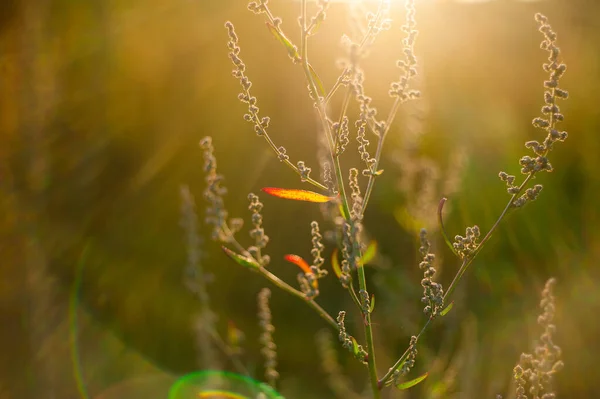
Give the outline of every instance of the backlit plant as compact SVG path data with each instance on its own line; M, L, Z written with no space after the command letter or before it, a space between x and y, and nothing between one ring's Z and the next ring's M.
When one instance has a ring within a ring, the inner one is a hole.
M267 255L269 239L262 225L263 202L253 192L248 196L251 215L250 245L244 246L235 236L242 226L242 219L230 219L224 204L223 176L219 175L211 137L201 139L207 185L203 195L207 202L206 221L211 227L213 239L221 242L224 253L235 262L266 279L273 285L296 297L313 309L337 334L342 346L367 368L370 395L377 399L383 390L392 385L404 390L424 380L427 374L411 378L407 376L418 357L419 339L434 321L448 313L453 306L452 295L460 280L508 213L521 208L538 197L543 186L531 183L537 173L553 171L548 156L554 145L565 140L568 134L557 127L563 119L557 100L568 98L567 92L559 87L559 81L566 69L560 58L556 37L545 16L536 13L535 19L543 36L541 48L550 54L543 68L550 76L544 83L544 103L540 116L533 119L533 125L545 133L543 140L528 141L525 145L533 154L520 158L522 178L500 171L499 178L506 183L509 199L492 227L485 232L477 225L465 228L465 235L447 236L442 217L446 198L441 198L436 210L440 233L461 264L448 288L436 281L435 259L425 228L420 231L420 246L424 311L426 318L421 329L412 336L407 348L383 374L379 373L373 331L372 313L376 308L375 299L370 293L364 267L375 251L375 244L367 240L363 220L378 177L383 173L381 162L384 143L401 105L420 97L420 92L413 87L419 64L414 50L417 37L414 0L406 0L406 19L401 28L404 36L398 62L398 79L390 84L388 93L393 102L384 119L380 117L364 87L365 74L360 66L378 35L391 27L390 1L380 0L374 12L367 14L365 27L354 26L357 37L343 37L346 53L339 76L330 84L323 82L310 62L308 43L326 21L329 0L317 0L314 14L309 16L307 0L299 1L300 42L295 45L284 32L282 20L273 15L267 0L251 1L247 9L265 20L268 30L283 46L291 61L303 71L308 93L314 107L322 140L319 178L305 162L291 160L284 146L275 143L269 133L270 118L261 114L258 99L254 96L233 22L226 22L229 56L234 66L233 75L240 82L239 100L248 106L243 117L274 152L276 158L300 177L291 188L265 187L262 191L269 195L288 200L304 201L321 204L325 222L335 225L335 244L331 261L333 274L328 272L324 255L326 250L319 221L309 221L312 241L311 260L293 254L286 255L285 260L299 267L297 283L287 283L268 270L274 260ZM514 373L520 398L528 397L524 386L532 383L531 398L550 397L550 376L558 369L559 348L551 342L551 297L550 282L545 291L544 324L546 330L539 355L524 355ZM354 304L363 322L363 337L354 336L344 321L349 310L339 310L334 316L317 303L320 290L319 281L324 278L337 278ZM267 381L274 386L277 378L275 346L272 341L273 328L268 307L269 291L262 291L259 298ZM360 164L350 168L341 165L352 139L356 140ZM341 110L335 114L329 107L335 95L341 97ZM355 121L350 120L349 104L354 101L358 104L359 114ZM328 369L339 372L334 362L328 362ZM343 395L345 388L338 385L336 390ZM326 348L327 337L318 338ZM536 375L544 381L537 384ZM312 189L300 189L301 184Z

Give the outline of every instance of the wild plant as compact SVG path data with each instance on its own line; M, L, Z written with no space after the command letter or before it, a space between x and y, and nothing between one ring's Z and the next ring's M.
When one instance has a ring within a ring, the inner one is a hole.
M556 283L556 279L552 278L546 282L542 295L540 306L542 310L542 314L538 317L537 322L543 329L539 342L536 343L534 353L522 353L518 364L513 370L516 387L516 398L519 399L550 399L555 397L552 385L552 377L564 367L561 357L561 348L553 342L553 336L556 330L555 324L553 323L556 311L555 308L555 298L553 294L553 289ZM532 396L527 396L528 391ZM529 385L529 390L525 389Z
M310 221L311 259L306 260L297 255L289 255L284 259L300 267L297 284L286 283L268 269L272 260L267 253L269 239L263 227L263 204L257 194L248 194L250 217L250 245L243 245L237 236L243 226L243 219L230 218L224 203L225 189L222 176L218 173L215 152L210 136L203 138L200 143L204 158L206 214L206 223L212 228L212 239L221 242L226 255L240 265L261 276L278 288L294 296L311 308L337 333L341 345L367 368L370 397L379 399L386 387L409 388L426 378L427 374L408 379L407 375L417 361L419 340L432 323L449 312L453 305L452 296L461 279L507 215L522 208L540 195L542 184L532 184L538 173L553 171L548 156L555 144L566 139L567 133L558 129L558 124L564 119L557 100L567 98L568 93L558 86L566 67L560 60L560 51L556 44L557 36L543 14L534 15L544 39L540 47L550 55L542 67L550 76L544 83L543 104L540 116L533 119L533 125L544 133L544 139L527 141L524 146L533 153L520 158L521 178L501 171L498 176L506 185L509 198L494 224L486 231L475 225L466 227L464 235L455 235L452 240L444 227L443 214L446 198L441 198L436 208L428 211L437 215L440 234L458 261L459 266L449 286L444 287L436 279L436 258L425 229L420 230L421 281L425 318L423 325L411 338L405 351L382 373L377 360L372 317L376 307L365 272L365 267L374 250L369 244L363 222L377 179L383 172L381 166L384 143L401 106L420 97L420 92L412 86L419 67L414 45L418 35L414 0L406 0L406 19L401 29L404 35L397 63L399 77L388 86L392 104L385 117L380 117L364 87L365 75L361 65L378 35L392 26L389 1L380 0L375 11L366 14L366 26L354 24L355 35L343 37L346 55L341 63L342 71L333 83L326 85L310 62L309 40L318 34L319 28L326 20L330 5L328 0L317 0L313 15L309 15L308 0L300 0L300 42L296 45L285 34L281 18L274 15L266 0L259 0L248 3L248 9L265 20L270 33L283 45L292 63L302 69L318 123L321 140L320 176L316 178L305 161L292 161L284 146L275 142L269 133L270 118L261 114L258 100L252 93L252 83L247 74L234 24L226 21L229 56L233 64L233 76L240 82L239 100L248 106L243 118L252 125L254 132L266 142L279 161L299 176L300 183L312 186L314 191L296 188L262 188L264 193L280 198L322 204L323 221ZM544 345L535 355L525 355L515 370L518 398L525 398L525 378L534 386L530 392L535 399L548 387L546 382L557 369L559 351L551 341L553 327L550 316L543 316L547 332L542 338ZM332 270L354 305L362 320L363 336L359 337L346 325L346 315L352 310L327 311L318 302L320 280L330 277L325 265L325 253L332 251ZM272 337L273 327L268 306L269 290L261 291L259 302L267 381L274 386L277 379L275 346ZM347 162L351 136L355 139L361 164L348 168L342 161ZM325 248L323 224L334 226L333 248ZM346 397L359 397L342 384L331 384L336 393ZM204 312L212 323L204 286L195 288L205 307ZM351 124L350 105L353 101L359 105L358 118ZM339 367L332 361L325 364L331 374L340 375ZM340 112L331 111L334 98L341 98ZM550 282L544 293L547 307L551 307ZM319 334L319 345L326 351L327 337Z

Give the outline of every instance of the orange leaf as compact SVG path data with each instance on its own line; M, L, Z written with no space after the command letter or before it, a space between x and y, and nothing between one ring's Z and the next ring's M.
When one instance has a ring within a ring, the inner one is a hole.
M322 203L330 201L335 199L335 197L331 197L321 194L309 191L297 189L287 189L270 187L266 187L261 190L273 196L281 198L288 199L318 203Z
M306 274L312 273L311 269L307 262L302 258L297 255L289 254L284 256L284 259L296 265L302 269Z

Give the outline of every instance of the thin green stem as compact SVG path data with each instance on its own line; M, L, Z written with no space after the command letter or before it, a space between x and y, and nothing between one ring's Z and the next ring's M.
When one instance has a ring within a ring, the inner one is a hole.
M347 94L345 97L343 101L341 110L340 115L338 119L338 125L340 129L344 118L346 115L350 103L351 93L352 91L350 87L347 90ZM334 139L334 148L336 148L336 156L340 157L338 156L341 154L337 154L337 147L339 136L339 132L341 132L341 130L340 130Z
M350 220L350 209L348 203L339 157L335 153L335 143L326 114L324 103L320 98L313 78L308 65L308 43L307 45L308 33L306 27L306 8L307 4L306 0L301 0L301 15L300 20L302 25L301 46L301 56L303 68L308 81L311 94L317 103L317 109L324 129L327 135L331 157L333 161L337 183L344 212L348 222L352 224ZM380 399L380 392L377 383L377 376L372 328L370 316L369 312L364 312L365 320L365 333L367 344L369 375L374 399ZM359 267L358 271L360 289L366 291L366 280L363 267ZM357 245L353 245L353 255L356 259L360 258L360 251Z
M237 372L247 376L251 376L248 370L244 365L239 358L229 346L223 339L218 332L213 329L208 329L209 334L213 340L222 352L231 360L232 364L237 371Z
M375 159L375 163L372 171L374 172L378 170L383 148L384 141L387 134L400 106L402 102L400 97L396 97L384 126L384 131L378 134L378 139L376 153L374 159ZM376 176L373 172L369 176L364 198L363 203L362 213L364 214L366 210L374 185ZM408 73L406 73L406 78L408 78Z
M393 375L396 370L402 366L408 357L410 353L410 347L409 347L381 379L378 384L379 389L381 389L386 386L387 386ZM429 318L417 336L417 342L427 329L433 320L434 319Z
M379 25L379 22L383 16L384 6L384 0L380 0L377 12L375 16L375 22L370 25L366 33L363 37L359 45L359 53L374 37L376 32L375 27ZM327 104L331 99L335 93L341 86L344 81L345 77L350 74L351 70L351 66L347 66L338 78L329 93L325 96L324 102Z
M326 321L335 329L339 331L339 327L335 320L318 304L312 299L308 297L302 292L297 290L288 284L283 281L263 267L259 267L259 272L273 284L279 288L301 299L305 302L312 308Z
M446 303L454 291L458 283L466 271L469 265L472 263L483 247L489 240L502 221L513 206L513 203L525 188L528 183L534 176L536 172L531 172L525 179L519 187L518 191L512 195L509 201L496 221L481 241L475 251L469 256L464 258L458 271L445 293L443 299L445 304ZM379 382L380 387L386 386L395 371L401 366L408 355L409 349L399 358ZM431 317L426 323L417 337L418 338L424 333L433 320Z
M359 299L357 295L353 285L352 286L352 281L349 282L348 289L349 293L354 303L359 309L362 307Z
M371 319L371 315L369 310L363 310L363 313L365 321L364 326L368 357L368 365L371 388L373 395L373 399L377 399L381 398L380 389L378 383L377 370L376 366L375 351L373 333ZM360 289L367 292L366 278L363 265L358 265L357 269Z
M264 267L236 240L226 223L224 223L220 226L224 233L229 239L227 242L235 247L238 251L246 257L253 260L259 266L257 271L273 284L279 288L301 299L317 312L323 319L335 329L339 331L339 327L333 317L330 315L319 305L313 299L308 297L302 292L294 288L270 272Z
M261 135L269 145L273 152L279 157L280 152L277 146L270 137L268 133L259 120L257 115L252 114L252 120L257 127L260 131ZM323 184L307 176L305 181L322 190L327 191L327 187ZM294 172L300 176L302 176L302 174L298 168L288 159L284 159L282 162L292 169ZM249 97L251 96L249 89L243 89L244 93Z
M520 186L518 191L514 194L512 196L499 217L491 228L480 242L475 251L468 257L464 259L459 270L448 288L444 296L444 303L452 293L469 266L480 252L484 245L491 237L493 233L498 227L500 223L504 218L512 207L514 202L523 190L529 181L533 178L535 173L532 172L528 175Z
M338 89L342 85L345 80L346 76L350 73L350 71L347 67L347 69L343 71L341 75L340 75L327 95L325 96L324 101L325 104L328 104Z
M319 96L317 88L309 68L308 59L308 33L306 29L307 8L307 4L306 0L301 0L301 15L300 19L302 24L301 45L300 49L303 69L309 84L310 93L316 103L321 123L326 133L329 146L330 155L334 166L337 184L344 211L349 218L350 213L339 158L335 156L335 143L327 117L325 108L323 102Z

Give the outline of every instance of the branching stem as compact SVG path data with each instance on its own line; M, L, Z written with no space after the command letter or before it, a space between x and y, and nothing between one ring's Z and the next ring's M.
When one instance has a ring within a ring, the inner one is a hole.
M518 191L512 195L509 201L496 221L481 241L474 252L469 256L464 258L458 271L453 280L444 294L444 303L447 303L451 295L454 291L457 285L469 266L474 260L481 250L484 244L488 242L492 235L497 229L504 218L513 207L513 203L523 191L529 182L534 176L536 172L531 172L525 179L519 187ZM409 353L409 347L405 352L394 364L386 374L379 382L379 386L383 387L387 385L391 379L395 370L402 366ZM425 332L434 319L430 318L425 324L417 337L418 339Z

